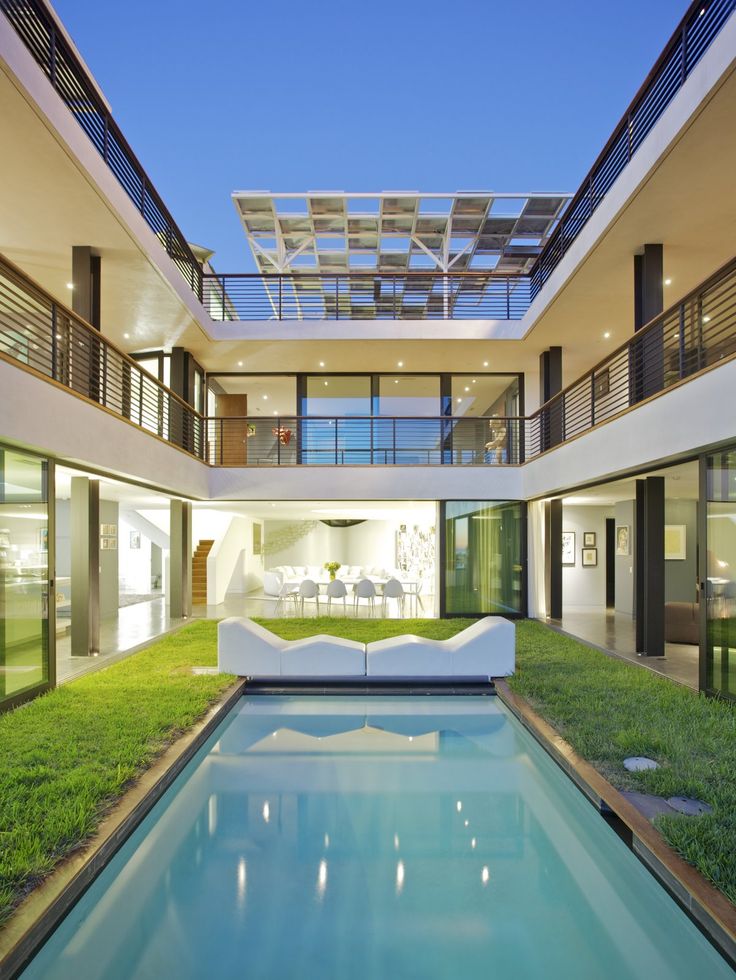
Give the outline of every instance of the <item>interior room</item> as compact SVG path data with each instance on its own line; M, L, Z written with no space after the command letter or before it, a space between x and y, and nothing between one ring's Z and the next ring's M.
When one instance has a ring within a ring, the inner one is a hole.
M563 610L562 627L573 634L632 659L636 658L635 553L637 537L636 514L636 479L628 479L585 489L563 499ZM697 689L698 675L700 613L698 581L698 462L693 461L640 475L638 479L656 476L664 477L665 512L665 658L646 658L646 665Z
M400 501L386 502L279 502L236 502L196 504L193 509L193 545L195 549L194 589L201 583L202 572L197 567L197 552L205 552L204 569L207 581L195 600L194 615L253 615L257 616L316 615L437 616L437 504L433 502ZM374 594L356 597L355 588L362 578L373 582ZM391 578L402 583L399 596L384 595L384 587ZM304 580L315 582L316 592L302 596ZM344 596L339 584L346 586Z
M166 601L166 574L169 545L169 497L149 490L65 466L56 466L56 519L55 542L56 581L56 658L58 680L64 680L94 668L98 662L130 650L176 625L169 616ZM80 654L73 636L73 616L87 616L84 600L75 607L73 599L75 577L85 574L75 554L75 542L82 540L84 522L76 502L89 491L90 480L99 482L99 649L93 656ZM156 514L155 523L143 514Z

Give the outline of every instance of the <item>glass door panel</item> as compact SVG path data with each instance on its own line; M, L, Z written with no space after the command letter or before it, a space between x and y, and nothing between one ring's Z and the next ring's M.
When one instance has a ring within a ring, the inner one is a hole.
M49 575L48 462L14 451L0 449L0 704L24 692L47 683L49 679Z
M705 689L732 698L736 698L736 449L709 456L707 460L707 518L706 579L704 591L707 622L705 660Z

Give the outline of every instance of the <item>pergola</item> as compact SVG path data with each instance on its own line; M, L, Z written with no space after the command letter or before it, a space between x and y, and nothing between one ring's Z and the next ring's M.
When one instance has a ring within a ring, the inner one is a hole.
M387 191L379 193L352 193L333 191L275 194L269 191L236 191L232 197L260 273L300 273L331 274L364 272L385 274L478 272L514 275L527 273L554 229L571 194L545 193L500 194L476 191L425 194L406 191Z

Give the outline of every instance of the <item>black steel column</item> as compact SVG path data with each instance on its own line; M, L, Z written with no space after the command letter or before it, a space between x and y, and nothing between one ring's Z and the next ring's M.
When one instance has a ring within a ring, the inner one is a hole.
M72 477L71 482L71 651L73 656L93 656L99 654L100 527L100 510L99 481L81 477Z
M637 522L636 531L636 576L635 587L637 620L636 625L637 651L648 656L664 656L665 650L664 631L665 582L664 543L665 511L665 483L663 477L649 477L645 480L636 481L637 494L636 499Z
M72 300L72 310L94 327L99 330L101 325L100 315L101 277L101 257L93 254L91 246L72 246L72 281L73 285Z
M541 353L539 358L540 372L540 403L542 406L562 390L562 347L551 347ZM560 399L543 412L541 420L540 441L543 450L549 449L563 441L563 421L562 404Z
M642 254L634 255L634 329L636 333L663 311L663 246L659 244L646 244ZM639 342L635 342L631 349L631 375L630 402L634 404L661 390L663 386L664 373L663 328L657 327L646 332Z
M562 499L555 499L545 502L545 580L546 608L547 616L552 619L562 619L563 588L562 583L562 518L563 508Z

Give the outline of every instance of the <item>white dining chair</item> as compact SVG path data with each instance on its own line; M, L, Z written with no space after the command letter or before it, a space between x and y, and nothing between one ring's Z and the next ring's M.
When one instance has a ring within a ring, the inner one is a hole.
M331 603L333 599L342 599L343 603L344 615L348 614L347 613L346 603L347 589L344 582L337 578L330 581L327 587L326 593L327 597L327 607L328 615L331 615Z
M403 618L404 610L405 591L400 581L395 578L391 578L383 585L382 614L385 619L387 612L389 599L396 599L400 618Z
M417 603L424 613L424 606L420 595L423 585L421 579L415 582L405 584L404 589L405 595L409 597L410 603L410 609L412 600L414 601L413 610L416 616L418 612Z
M299 597L299 590L296 585L284 583L280 588L274 614L277 618L281 616L287 602L293 600L294 612L296 615L297 601Z
M317 615L319 615L319 588L315 581L311 579L304 579L299 586L299 593L301 605L301 616L304 617L304 607L305 599L310 599L314 598L316 602Z
M370 579L362 578L354 585L354 610L357 616L360 598L368 600L371 616L375 613L375 605L376 589L374 583Z

